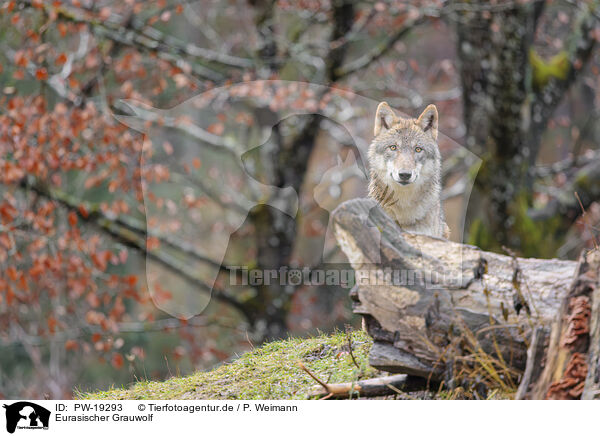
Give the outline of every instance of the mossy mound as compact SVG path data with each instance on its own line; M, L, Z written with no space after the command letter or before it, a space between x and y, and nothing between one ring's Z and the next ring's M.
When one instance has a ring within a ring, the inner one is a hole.
M312 386L316 384L298 365L300 361L314 374L322 380L329 383L348 382L375 377L381 374L368 365L368 355L372 342L371 338L363 331L352 332L352 343L353 353L360 370L355 365L349 352L347 335L342 332L305 339L292 338L268 343L245 354L234 361L207 372L198 372L190 376L173 378L162 382L139 382L128 388L114 389L92 393L76 393L77 398L90 400L123 399L149 400L204 399L307 399Z

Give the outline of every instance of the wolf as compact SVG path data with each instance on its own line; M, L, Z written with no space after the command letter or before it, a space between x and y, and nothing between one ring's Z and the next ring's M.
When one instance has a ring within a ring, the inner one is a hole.
M386 102L381 102L377 107L374 125L374 138L368 149L368 160L370 169L369 196L377 201L388 215L405 231L420 233L436 237L448 238L450 233L449 228L446 223L441 202L441 156L437 142L438 132L438 113L435 105L429 105L417 119L407 119L398 117Z

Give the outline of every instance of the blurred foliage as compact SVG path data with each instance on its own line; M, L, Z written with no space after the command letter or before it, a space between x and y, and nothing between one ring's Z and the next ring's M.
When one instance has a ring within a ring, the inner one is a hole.
M0 396L68 398L74 385L86 390L182 374L211 367L251 348L251 344L292 334L307 335L359 320L352 313L346 289L340 286L228 286L227 264L265 269L347 262L327 237L328 215L342 200L364 195L364 162L336 165L336 156L364 152L372 136L372 115L364 102L386 100L394 107L412 116L433 102L439 109L447 217L455 239L499 251L505 243L525 256L576 256L582 247L591 245L600 217L596 145L600 139L596 128L599 64L594 46L598 33L594 12L597 2L541 2L399 1L355 2L227 1L223 2L32 0L6 0L0 8L0 320ZM246 200L256 181L269 186L267 198L289 187L299 193L299 211L294 221L265 204L253 208L231 235L224 262L211 256L227 234L224 210ZM341 337L275 342L269 350L288 364L303 350L340 346ZM170 119L159 108L175 108L197 96L217 96L221 89L233 90L231 99L215 98L205 110L201 98L181 117ZM289 366L278 372L273 360L264 367L299 390L284 395L301 396L309 382ZM207 381L206 395L220 383L200 373L180 383L179 395ZM350 375L345 358L326 354L319 372L341 365L340 374ZM218 370L224 377L229 367L240 371L262 352L258 351ZM266 394L267 384L230 393L243 398ZM114 117L136 114L138 125L130 129ZM144 395L144 387L164 388L147 382L119 395ZM133 100L149 110L132 113L121 100ZM192 232L200 232L208 252L199 253ZM572 191L577 190L588 213L585 223ZM335 118L356 128L357 145ZM492 200L498 192L511 196L498 210ZM285 108L287 117L272 130L271 120ZM478 190L464 220L472 182ZM185 302L179 317L172 314L173 301ZM205 303L209 304L199 316L184 316ZM329 117L313 115L322 107L336 112ZM486 162L478 175L476 154ZM241 164L249 177L235 177ZM205 279L220 269L214 285ZM503 187L521 184L514 192Z

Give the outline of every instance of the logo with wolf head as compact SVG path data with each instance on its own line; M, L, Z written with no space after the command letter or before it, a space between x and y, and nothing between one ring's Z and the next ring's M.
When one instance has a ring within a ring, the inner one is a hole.
M45 408L34 403L25 401L21 401L8 405L2 405L5 409L6 423L6 428L8 433L14 433L16 429L48 429L51 412Z

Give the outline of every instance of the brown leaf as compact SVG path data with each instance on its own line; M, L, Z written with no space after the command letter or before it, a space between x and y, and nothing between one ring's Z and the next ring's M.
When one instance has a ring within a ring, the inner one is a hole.
M123 366L124 362L124 360L123 356L119 353L115 353L117 352L113 353L111 361L112 365L115 369L119 369Z

